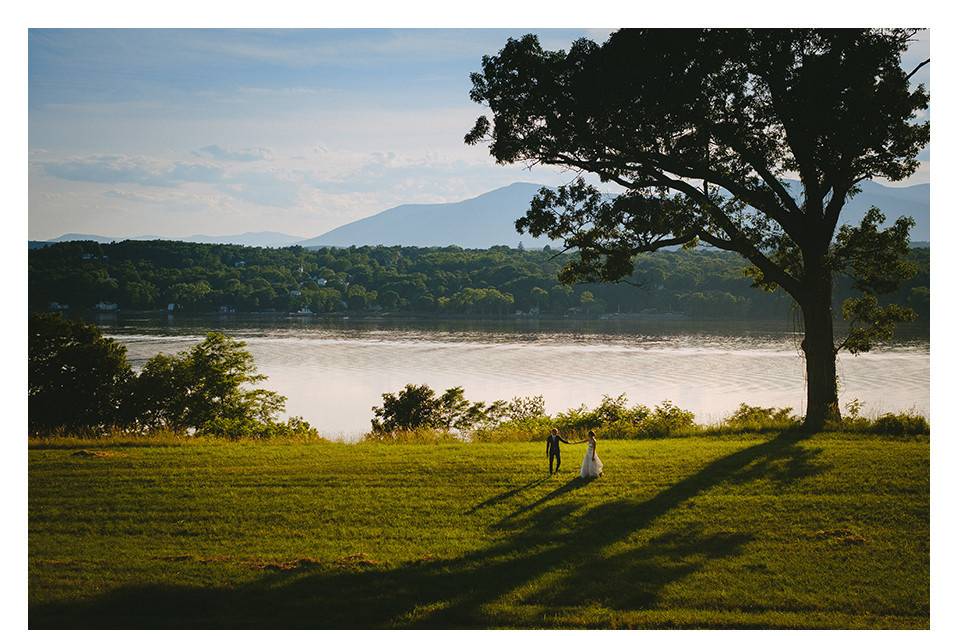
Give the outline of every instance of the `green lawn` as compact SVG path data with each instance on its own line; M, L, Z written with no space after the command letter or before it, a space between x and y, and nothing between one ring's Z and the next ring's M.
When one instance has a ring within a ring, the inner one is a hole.
M929 624L929 444L926 440L826 434L807 439L790 436L688 438L654 441L601 441L606 476L589 483L574 479L585 446L566 448L563 473L547 477L544 443L413 445L195 442L168 445L62 444L55 449L33 444L29 452L29 571L30 627L838 627L926 628Z

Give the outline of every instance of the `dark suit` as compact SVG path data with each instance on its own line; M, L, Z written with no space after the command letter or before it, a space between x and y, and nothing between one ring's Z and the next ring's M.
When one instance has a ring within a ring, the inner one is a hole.
M554 471L553 465L555 457L556 460L556 470L558 471L561 463L560 448L559 444L562 442L567 444L571 443L559 435L552 435L552 434L547 437L547 453L549 461L549 471L551 475Z

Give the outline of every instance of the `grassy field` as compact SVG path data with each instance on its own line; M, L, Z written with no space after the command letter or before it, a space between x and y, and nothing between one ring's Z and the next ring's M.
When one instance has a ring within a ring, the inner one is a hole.
M30 627L839 627L927 628L929 620L929 445L927 440L824 434L807 439L787 435L600 442L606 475L589 483L574 478L585 446L570 446L564 452L564 472L548 478L543 443L407 445L382 444L196 442L136 445L81 442L31 445L29 453L29 567Z

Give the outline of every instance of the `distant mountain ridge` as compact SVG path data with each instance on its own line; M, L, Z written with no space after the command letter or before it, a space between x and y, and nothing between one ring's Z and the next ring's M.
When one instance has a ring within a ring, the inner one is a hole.
M347 224L301 243L305 247L366 245L439 246L456 245L467 248L486 248L495 245L516 246L521 243L529 249L555 244L544 237L538 238L518 234L514 227L515 220L525 214L533 197L542 186L538 184L518 182L463 201L437 204L404 204ZM888 187L872 181L862 183L862 191L847 203L842 213L842 223L856 225L871 206L879 207L885 215L889 224L902 215L914 217L916 224L911 232L911 241L929 242L930 230L930 217L929 213L930 185L924 184L902 187Z
M515 247L521 242L528 248L541 247L552 242L544 238L536 239L527 235L519 235L514 228L514 221L525 213L530 201L540 188L539 184L517 182L470 199L451 203L423 204L404 204L347 224L301 243L304 247L367 245L441 246L455 245L467 248L486 248L495 245L507 245Z
M280 247L296 245L312 248L328 246L342 247L368 245L435 247L454 245L466 248L486 248L496 245L515 247L522 243L526 248L541 248L546 245L559 246L559 242L517 234L513 223L526 212L533 197L542 186L534 183L516 182L460 202L424 204L404 204L352 222L310 239L277 232L252 232L224 236L196 235L180 238L172 238L149 235L121 238L81 234L68 234L46 241L30 241L31 246L60 242L85 240L105 243L124 240L175 240L188 242L222 244L230 243L254 247ZM861 184L863 191L847 202L842 214L842 224L856 225L871 206L880 207L890 225L901 215L913 216L916 223L911 232L911 242L928 242L930 238L930 184L899 187L891 187L868 181ZM797 192L798 182L790 182L793 192Z
M52 243L72 241L93 241L101 243L107 243L128 240L170 240L197 243L224 244L235 244L253 247L283 247L298 243L304 239L303 237L276 232L250 232L234 235L225 235L221 236L198 234L182 237L165 237L153 235L143 235L131 237L108 237L99 235L70 233L45 241L36 241L33 243Z

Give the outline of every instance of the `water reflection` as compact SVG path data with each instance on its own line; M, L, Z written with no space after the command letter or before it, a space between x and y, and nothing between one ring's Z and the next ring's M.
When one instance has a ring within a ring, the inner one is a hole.
M598 402L603 394L626 393L634 403L656 404L666 399L696 412L701 421L718 420L741 403L804 408L804 365L798 349L798 336L789 325L777 323L702 323L647 321L504 321L308 320L271 317L253 319L231 317L217 318L166 319L122 317L102 326L126 345L135 367L157 352L178 352L199 341L206 330L217 329L246 341L262 372L270 376L266 385L288 397L288 413L304 416L325 435L355 438L369 429L370 411L385 391L395 391L407 383L427 383L439 390L460 384L471 399L491 400L523 395L544 394L550 411ZM892 346L861 356L842 355L839 368L843 400L858 398L872 411L912 409L927 414L929 403L929 346L925 333L904 332Z

